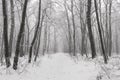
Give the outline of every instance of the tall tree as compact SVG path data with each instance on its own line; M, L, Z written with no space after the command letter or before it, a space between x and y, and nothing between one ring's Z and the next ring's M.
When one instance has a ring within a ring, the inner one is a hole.
M84 18L84 14L85 16L84 12L86 11L86 7L84 1L83 0L79 0L79 10L80 8L79 13L80 21L81 35L81 39L82 37L81 42L81 53L82 55L86 54L87 56L86 47L86 40L87 42L86 34L86 30L87 32L86 27L86 18Z
M4 21L3 27L4 25L3 29L4 43L4 49L5 55L6 67L9 67L10 65L10 59L9 52L8 39L8 21L7 8L7 4L6 0L2 0L2 4L3 14L3 23Z
M109 0L109 52L108 50L109 56L111 56L112 48L112 36L111 23L112 23L111 20L111 12L112 4L112 0Z
M27 8L28 0L25 0L23 9L22 14L22 21L21 21L19 33L17 37L16 49L15 54L13 65L13 69L16 70L17 68L19 55L20 49L20 44L22 37L23 33L24 35L23 31L24 33L25 24L26 12Z
M12 49L13 42L14 32L15 25L15 21L14 17L15 19L14 15L15 17L14 12L14 4L13 0L10 0L10 4L11 8L10 6L11 10L11 28L10 33L9 46L9 52L11 57Z
M39 50L41 43L41 36L42 32L41 32L43 28L43 23L46 12L46 9L44 9L42 13L41 21L38 34L38 44L36 54L34 60L35 61L36 61L38 56Z
M102 51L104 59L104 62L107 63L107 56L105 52L105 49L102 36L101 28L99 27L101 27L100 24L98 12L97 4L96 0L94 0L95 8L96 16L98 28L100 39Z
M86 13L87 19L87 24L89 36L90 43L92 54L92 58L95 58L96 56L95 42L94 39L91 26L91 10L92 0L88 0L87 11L87 15Z
M76 38L75 40L76 36L76 28L75 23L74 10L74 2L75 1L71 0L71 9L72 19L73 31L73 56L76 56Z
M45 54L47 47L47 33L48 23L47 16L45 20L45 22L44 33L44 37L43 50L43 56Z
M28 62L31 63L32 54L32 50L37 37L38 32L40 24L41 12L41 0L39 0L39 4L38 13L38 20L37 24L34 35L31 45L30 45L29 58Z
M66 14L67 21L68 31L69 42L68 40L69 45L68 43L69 47L69 53L71 53L71 48L72 50L71 46L72 42L71 37L71 27L69 18L69 14L68 13L66 0L64 1L64 5Z

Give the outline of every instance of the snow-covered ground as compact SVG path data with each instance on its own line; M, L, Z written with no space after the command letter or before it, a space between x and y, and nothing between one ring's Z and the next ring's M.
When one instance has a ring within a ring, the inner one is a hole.
M100 67L101 69L99 73L99 76L101 76L101 79L99 80L120 80L120 56L116 55L118 56L113 56L109 58L108 64L105 65L102 61L101 59L97 59L97 63Z
M27 63L27 59L23 58L20 59L19 63L19 67L17 71L12 70L12 68L6 69L5 66L0 67L0 80L120 80L117 75L117 78L115 77L116 75L113 76L113 75L114 74L110 75L112 73L108 72L114 70L112 65L105 65L101 62L98 61L101 59L94 59L94 60L82 58L75 59L71 58L68 54L60 53L56 53L58 54L47 55L43 57L40 57L38 61L36 63L28 64ZM111 62L111 64L113 64L112 61L114 61L113 59ZM119 74L119 71L118 73L115 74ZM107 69L111 68L110 69L110 70ZM113 79L111 77L112 75ZM117 69L116 71L118 71Z

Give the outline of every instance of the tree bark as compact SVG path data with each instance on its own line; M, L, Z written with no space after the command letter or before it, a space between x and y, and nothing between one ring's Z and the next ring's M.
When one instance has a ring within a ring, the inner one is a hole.
M28 62L31 63L32 53L33 46L37 37L37 35L39 28L40 23L41 11L41 0L39 0L39 6L38 10L39 8L38 12L39 10L38 15L38 21L37 26L35 30L34 37L30 46L29 57L29 58Z
M107 64L107 56L105 52L105 48L103 43L102 32L101 32L99 19L98 13L97 4L96 0L94 0L95 9L97 22L98 28L100 39L102 51L105 64L106 62Z
M38 35L39 33L38 38L38 45L37 50L35 56L34 61L36 61L38 56L40 44L41 44L41 32L43 27L43 23L45 15L46 10L45 12L43 9L43 12L41 22L39 29L39 31Z
M4 46L5 56L6 66L7 68L10 67L11 64L10 63L9 48L8 41L8 21L7 8L7 4L6 0L2 0L2 4L3 12L3 22L4 22L3 26L3 30L4 42Z
M9 52L11 57L12 52L12 48L13 44L12 45L13 41L14 33L15 24L15 20L14 17L15 19L14 10L14 4L13 0L10 0L11 10L11 28L10 33L9 46Z
M87 24L89 36L90 43L92 55L92 58L95 58L96 56L95 42L94 39L91 26L91 4L92 4L91 0L88 0L87 11L87 16L86 14L87 18Z
M71 0L71 7L72 19L73 31L73 56L76 56L76 29L75 22L74 13L73 9L74 11L73 6L73 0Z
M68 31L69 43L68 41L69 45L68 43L69 47L69 52L71 55L71 48L72 50L71 46L72 42L71 37L71 27L69 18L68 13L67 7L66 0L65 1L64 5L65 7L66 14L67 20Z
M111 12L112 4L112 0L110 0L109 7L109 49L108 53L109 51L109 56L111 56L112 48L112 36L111 23Z
M43 50L43 54L44 56L47 49L47 29L48 25L47 18L46 19L44 31L44 39Z
M22 36L24 33L23 34L25 25L26 12L27 8L28 0L25 0L22 14L22 20L20 25L20 29L17 39L16 48L14 60L13 65L13 69L16 70L17 69L18 61L20 50L20 44L22 37Z

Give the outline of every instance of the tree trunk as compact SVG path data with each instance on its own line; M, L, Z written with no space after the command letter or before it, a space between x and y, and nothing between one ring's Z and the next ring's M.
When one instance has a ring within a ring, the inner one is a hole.
M74 13L73 9L74 11L73 7L74 5L73 4L73 0L71 0L71 7L72 19L73 31L73 56L76 56L76 29L75 22Z
M79 1L79 10L80 8L79 13L80 21L81 35L82 36L81 39L82 37L81 42L81 55L83 56L85 53L87 56L86 47L86 24L85 20L87 19L84 19L84 15L85 7L84 8L85 4L80 0Z
M25 34L22 34L22 36L20 44L20 57L23 57L25 55L24 48L24 42Z
M44 56L47 48L47 26L48 28L47 17L46 19L44 31L44 39L43 50L43 54Z
M24 33L23 34L25 25L26 12L27 8L28 0L25 0L24 5L23 11L22 14L22 20L20 25L20 29L17 39L16 48L14 60L13 65L13 69L16 70L17 69L17 65L18 65L17 62L18 64L18 60L20 51L20 44L22 37L22 36Z
M10 33L9 46L9 53L11 57L12 51L12 44L13 46L12 42L13 44L14 31L15 25L15 21L14 17L15 19L14 15L15 17L14 12L14 4L13 0L10 0L11 10L11 29Z
M39 31L38 35L39 33L38 38L38 44L37 51L36 52L34 61L36 61L38 56L40 44L42 43L40 43L41 41L41 33L43 26L44 17L45 15L44 14L46 13L43 13L47 11L43 11L41 22L39 29Z
M35 30L34 37L30 46L29 57L29 58L28 62L31 63L32 53L33 46L37 37L37 35L39 28L40 23L41 11L41 0L39 0L39 6L38 10L39 8L38 12L39 10L38 15L38 21L37 26Z
M9 48L8 41L8 21L7 8L7 4L6 0L2 0L2 4L3 12L3 21L4 19L3 23L4 22L3 26L4 24L3 30L4 42L4 46L5 56L6 66L7 68L10 67L11 64L10 63Z
M95 8L96 16L98 28L100 39L102 51L105 64L106 62L107 64L107 55L106 55L104 46L103 42L102 33L101 32L99 19L98 13L97 4L96 0L94 0Z
M67 22L68 30L69 42L68 41L69 45L68 43L69 47L69 52L71 55L71 48L72 50L71 45L72 44L71 37L71 29L70 22L68 14L67 8L66 4L67 6L66 1L66 0L65 1L65 3L64 3L66 14L67 18Z
M109 49L108 53L109 51L109 56L111 56L112 48L112 37L111 24L111 10L112 4L112 0L110 0L109 9Z
M91 26L91 4L92 4L91 0L88 0L87 13L87 24L89 36L90 43L92 55L92 58L95 58L96 56L95 42L94 39Z

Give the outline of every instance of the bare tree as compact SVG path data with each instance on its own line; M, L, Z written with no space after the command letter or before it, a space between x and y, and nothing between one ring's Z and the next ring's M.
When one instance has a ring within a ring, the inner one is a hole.
M46 16L46 18L44 30L44 38L43 51L43 55L44 55L47 49L47 35L48 31L47 33L48 24L48 20Z
M64 5L65 9L67 20L68 32L69 42L68 40L69 49L69 53L71 53L71 48L72 50L71 46L72 42L71 37L71 26L68 13L66 0L64 2Z
M74 10L74 2L75 1L71 0L71 9L72 19L73 31L73 56L76 56L76 28L75 23Z
M100 38L101 46L104 59L104 62L107 63L107 56L105 52L105 48L103 42L102 34L100 26L99 18L98 13L97 4L96 0L94 0L95 8L96 16L98 27L99 34Z
M24 33L23 34L25 25L26 12L27 8L28 0L25 0L24 3L24 5L22 15L22 21L21 21L19 33L17 37L16 49L15 54L13 65L13 69L16 70L17 69L18 61L20 50L20 44L22 37L22 36Z
M112 0L109 0L109 52L108 50L109 56L111 56L112 48L112 36L111 23L112 23L111 20L111 12L112 4Z
M41 36L42 32L41 32L43 28L43 23L46 12L46 9L44 9L42 15L41 21L38 34L38 44L36 54L35 52L35 57L34 61L36 61L38 56L40 44L42 43L40 43L41 41Z
M10 63L9 48L8 41L8 21L7 8L7 4L6 0L2 0L2 4L3 14L3 20L4 24L3 29L4 43L4 49L5 55L6 67L10 67L11 64Z
M15 23L15 19L14 15L15 17L14 10L14 1L12 0L10 0L11 12L11 29L10 33L9 46L9 52L11 57L12 51L13 41L14 33Z
M95 58L96 56L95 42L94 39L92 30L91 25L91 8L92 0L88 0L87 11L87 16L86 14L87 18L87 24L89 36L90 43L92 54L92 58Z
M27 62L31 63L32 53L33 46L36 40L39 28L41 15L41 0L39 0L39 5L38 12L39 10L38 15L38 19L37 26L35 30L34 36L32 42L30 46L29 57L29 61Z
M86 26L86 18L84 18L85 16L84 12L85 13L86 12L86 8L85 3L83 0L79 0L79 10L80 8L79 12L80 22L81 34L82 38L81 36L82 40L81 41L81 53L82 55L86 54L87 56L86 49L86 43L87 39L86 36L87 31Z

